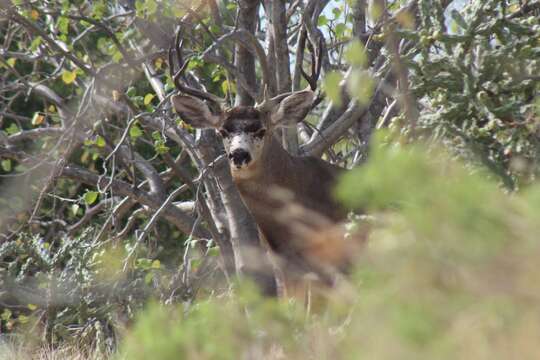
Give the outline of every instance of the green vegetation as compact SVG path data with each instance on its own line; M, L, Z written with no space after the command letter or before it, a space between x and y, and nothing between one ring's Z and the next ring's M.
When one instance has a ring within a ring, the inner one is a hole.
M0 1L0 360L7 359L440 359L540 359L540 183L540 1L473 0L466 2L425 0L409 1L330 2L322 12L308 6L309 1L287 2L291 90L307 87L297 63L305 70L316 66L316 54L326 51L317 91L321 101L294 135L301 151L317 147L325 159L353 170L344 175L334 192L344 205L365 216L349 220L348 229L370 227L369 240L350 273L334 289L313 289L310 309L301 298L270 299L260 296L256 285L225 266L230 245L233 212L226 210L218 160L221 149L218 136L188 127L170 110L169 97L176 92L168 56L181 18L185 35L185 57L190 59L184 80L224 97L228 104L253 100L241 93L243 76L252 72L260 88L263 71L260 59L234 73L237 42L221 38L235 30L247 0L194 2L148 0L126 1ZM261 6L256 13L255 41L266 51L270 9ZM325 48L319 48L317 36L325 38ZM269 51L267 62L277 60Z
M288 358L348 358L453 359L457 358L508 359L518 354L527 360L539 356L536 341L540 328L535 320L540 314L538 282L540 187L535 186L518 195L507 195L493 182L472 174L459 163L441 152L436 153L421 146L403 147L377 143L368 164L345 176L338 192L347 204L368 209L378 219L372 230L369 244L362 255L350 282L329 295L326 309L304 318L302 304L263 300L244 290L232 297L212 298L187 308L165 308L155 305L143 314L122 346L121 354L130 359L143 359L153 355L165 359L234 359L251 354L284 354Z

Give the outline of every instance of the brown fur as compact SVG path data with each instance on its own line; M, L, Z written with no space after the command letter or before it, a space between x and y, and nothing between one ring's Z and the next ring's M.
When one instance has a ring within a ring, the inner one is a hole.
M332 191L339 174L345 170L314 157L300 157L290 155L278 142L272 133L276 126L291 126L302 120L311 107L314 96L313 92L304 90L287 96L278 103L261 104L259 108L242 106L233 108L214 115L203 101L186 96L179 95L172 98L173 105L182 118L196 128L216 128L224 138L226 146L231 146L230 139L231 135L252 133L257 139L258 145L251 148L248 160L243 162L232 156L234 151L228 154L230 161L233 178L245 203L253 215L269 246L275 254L286 277L300 279L308 273L315 273L325 284L333 284L333 274L347 269L353 253L352 243L345 240L343 229L336 225L346 217L346 212L334 199Z
M301 276L314 271L326 283L332 283L330 276L321 269L327 265L333 266L341 261L345 263L346 259L325 259L325 254L314 251L310 239L303 236L300 230L306 225L312 229L314 234L325 229L328 225L345 219L347 213L333 198L332 189L339 173L345 170L314 157L296 157L289 154L271 136L265 146L262 159L254 164L249 179L235 177L235 182L246 204L255 218L270 247L282 260L287 275ZM296 214L289 214L291 204L295 204ZM309 248L312 252L310 257L306 252Z

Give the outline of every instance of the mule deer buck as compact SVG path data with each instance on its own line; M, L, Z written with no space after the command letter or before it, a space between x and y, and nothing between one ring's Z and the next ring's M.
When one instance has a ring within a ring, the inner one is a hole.
M283 94L270 98L265 93L264 100L254 106L238 106L224 109L222 100L213 95L180 82L181 72L187 67L185 62L175 77L175 84L180 91L190 95L176 95L171 98L172 105L183 121L197 129L215 129L221 136L234 181L246 205L254 217L271 250L283 260L282 270L286 277L314 272L326 283L331 284L333 279L323 270L327 265L341 270L347 265L347 249L331 249L333 255L329 256L319 248L330 249L333 244L322 244L316 238L321 232L346 217L346 211L333 199L332 190L338 176L344 170L321 159L309 156L292 156L281 146L275 135L277 127L293 126L302 121L311 109L314 101L314 91L306 90ZM181 60L180 45L176 50ZM309 232L304 231L307 225Z

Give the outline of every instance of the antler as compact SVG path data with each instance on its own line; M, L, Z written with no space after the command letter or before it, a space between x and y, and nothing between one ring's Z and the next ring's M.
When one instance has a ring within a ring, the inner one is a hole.
M280 94L272 98L270 98L269 94L268 85L266 84L265 83L262 102L255 104L255 108L261 112L267 112L271 110L276 106L285 98L290 95L294 93L295 92L289 92Z
M317 47L313 46L311 39L310 40L308 36L307 46L310 52L311 56L311 75L308 75L300 65L300 70L302 75L306 80L310 86L311 90L315 91L317 87L317 82L319 78L321 71L322 66L323 42L323 37L319 37L319 43Z
M184 61L182 54L182 49L184 41L182 30L182 26L180 26L175 37L174 50L176 54L179 66L179 70L175 74L173 47L169 48L168 56L169 60L169 70L171 78L172 78L176 88L181 92L188 94L213 103L220 108L225 103L225 99L212 94L208 92L191 87L186 84L182 83L181 79L189 63L190 57Z
M312 60L311 63L311 75L308 75L301 66L300 68L302 75L308 83L312 91L317 90L317 84L321 71L322 66L323 42L322 36L319 40L319 46L314 47L310 39L308 37L307 46L310 51ZM268 85L265 85L264 89L263 102L255 104L255 108L262 112L269 111L271 110L284 99L295 92L289 92L280 94L272 98L269 97ZM318 95L314 102L313 107L322 101L322 97Z

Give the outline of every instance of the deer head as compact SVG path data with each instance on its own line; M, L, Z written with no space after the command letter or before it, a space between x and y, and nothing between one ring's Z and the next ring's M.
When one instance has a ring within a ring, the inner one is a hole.
M266 146L270 143L275 129L279 126L292 126L303 120L314 104L314 91L321 68L320 51L314 51L311 45L312 59L312 75L308 76L302 69L302 74L310 85L311 89L281 94L272 98L268 96L268 85L264 85L264 95L262 101L254 106L240 106L224 109L223 105L225 101L217 96L202 90L191 87L181 81L183 75L189 62L189 57L185 62L182 53L183 41L181 27L176 34L175 46L169 50L170 74L177 89L182 93L187 95L176 95L171 98L172 104L176 111L186 123L195 128L213 128L220 134L233 172L240 172L256 165L260 160ZM176 54L179 66L179 70L175 73L174 66L174 54Z
M178 95L172 97L172 104L176 111L185 122L195 128L213 128L219 133L223 140L224 147L229 160L232 172L240 172L255 166L261 158L265 148L269 143L277 126L291 126L303 120L311 108L315 94L310 90L304 90L278 96L272 99L266 98L263 102L252 107L248 106L240 106L222 110L217 113L212 112L206 103L192 96Z

